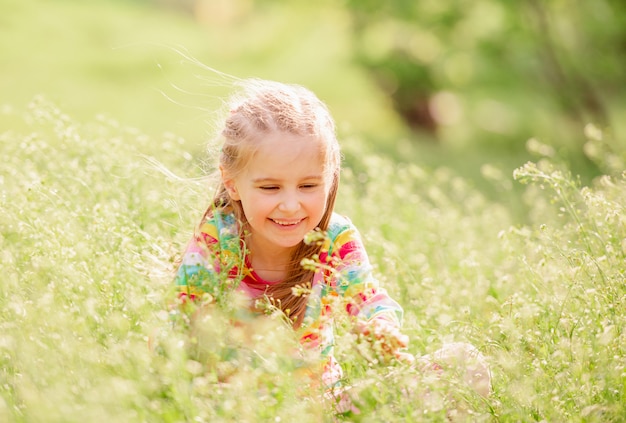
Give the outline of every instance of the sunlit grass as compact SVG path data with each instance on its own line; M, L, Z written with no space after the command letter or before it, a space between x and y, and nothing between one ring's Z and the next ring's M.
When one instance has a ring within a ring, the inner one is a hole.
M25 104L36 95L43 94L77 119L88 121L98 114L104 114L153 136L171 131L184 137L189 151L200 152L211 134L212 112L221 105L224 96L232 87L213 75L207 79L207 73L181 55L181 51L208 66L241 78L256 77L302 84L312 89L325 101L333 105L333 113L342 127L359 125L360 131L376 134L388 134L401 126L388 107L380 107L384 99L361 69L349 60L350 39L347 16L336 7L301 4L284 5L267 3L254 6L246 1L232 2L242 8L238 15L225 19L210 15L204 20L170 8L157 6L161 2L139 1L96 1L90 2L5 0L0 6L0 18L4 36L0 38L0 49L3 53L0 77L1 107L16 107Z
M199 349L188 349L189 333L171 325L168 306L172 298L171 274L174 258L180 253L211 193L206 181L180 180L160 171L146 156L154 157L177 175L199 177L201 165L183 147L185 141L175 136L151 137L103 118L80 123L40 97L25 110L4 113L12 128L0 135L1 234L0 357L0 420L21 422L126 421L260 421L273 419L307 421L332 420L332 407L299 375L299 362L291 360L293 340L279 319L253 320L235 330L228 325L232 316L215 313L194 339ZM625 300L626 179L609 166L606 175L585 188L562 166L545 158L517 169L514 177L527 185L528 225L516 225L512 210L485 197L451 169L426 170L415 164L398 165L373 154L359 155L350 141L344 149L352 165L344 170L337 211L347 214L361 230L382 284L405 306L405 332L411 336L410 351L419 355L433 352L447 341L465 341L474 344L491 360L494 394L485 401L452 380L443 384L399 365L390 367L373 363L349 330L339 329L337 355L346 370L346 383L353 387L361 413L348 418L359 421L437 421L452 410L462 409L473 420L520 421L623 421L626 377ZM610 163L619 163L620 156L612 155ZM600 149L601 138L590 139ZM228 383L217 383L227 374Z
M345 418L358 421L441 421L449 411L462 410L474 421L622 421L626 419L625 319L626 191L620 142L592 126L585 127L585 153L605 175L589 183L595 169L580 178L561 163L557 152L530 145L531 152L504 157L497 147L498 135L486 149L462 126L444 129L444 139L468 143L465 149L452 145L418 146L391 115L388 100L372 89L372 82L348 60L347 18L336 6L299 5L297 11L268 6L239 26L202 26L181 15L131 2L6 1L0 8L2 64L0 68L0 272L0 422L161 421L332 421L332 406L302 380L302 363L292 357L293 340L279 319L252 320L234 330L231 314L218 312L206 316L204 331L188 332L171 324L172 269L212 192L208 181L191 179L203 175L202 153L224 86L205 79L201 70L174 49L184 46L198 60L229 73L305 83L333 107L347 159L337 207L360 227L381 282L405 308L405 332L411 336L410 351L419 355L433 352L447 341L469 341L489 357L493 371L494 395L485 401L454 380L441 382L404 367L375 365L348 329L339 327L337 353L362 413ZM561 127L552 115L534 110L541 127ZM38 92L48 95L60 108L40 97L24 107ZM539 153L536 163L522 166L527 157ZM556 146L573 144L570 139L552 139Z

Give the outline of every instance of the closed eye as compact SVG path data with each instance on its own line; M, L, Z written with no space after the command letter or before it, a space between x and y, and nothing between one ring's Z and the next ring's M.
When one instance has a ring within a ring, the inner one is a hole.
M300 185L300 188L303 189L312 189L318 187L318 184L312 183L308 184L304 184Z
M278 190L280 188L277 186L261 186L259 187L261 190L268 191Z

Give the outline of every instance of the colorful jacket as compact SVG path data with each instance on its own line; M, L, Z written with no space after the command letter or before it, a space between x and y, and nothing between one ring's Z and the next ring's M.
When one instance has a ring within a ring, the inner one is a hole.
M333 358L334 337L332 316L337 312L336 308L341 307L350 315L362 320L384 319L400 327L403 313L401 306L388 295L373 275L372 268L358 231L348 218L333 213L319 257L320 265L313 278L302 327L299 331L301 343L308 348L318 349L325 361L324 384L332 387L341 377L341 369ZM233 287L245 293L253 299L263 295L268 282L261 279L251 267L239 238L239 226L233 214L225 214L217 210L202 223L183 255L175 280L179 297L194 299L208 293L219 284L234 282Z

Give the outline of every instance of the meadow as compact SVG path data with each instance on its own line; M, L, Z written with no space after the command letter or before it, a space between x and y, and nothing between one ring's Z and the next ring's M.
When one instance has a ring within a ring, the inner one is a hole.
M149 157L169 158L160 164L184 174L194 168L176 136L157 140L106 119L83 123L75 121L44 99L38 98L20 115L27 130L3 132L2 140L2 334L0 338L2 369L0 416L3 421L265 421L321 421L333 414L309 396L299 397L295 367L275 346L288 335L277 322L255 323L252 347L233 335L220 315L206 341L213 359L228 364L230 351L241 343L245 352L236 356L237 375L228 386L215 384L215 373L187 355L185 332L170 324L171 278L174 257L181 251L207 197L207 180L181 180L159 169ZM447 168L426 171L415 164L399 166L381 156L365 155L360 170L344 169L338 212L349 214L362 231L382 283L406 307L405 330L411 337L410 351L416 354L432 352L447 341L470 341L489 357L493 372L493 395L485 401L468 394L458 400L475 421L620 421L625 417L624 258L626 254L624 208L626 182L619 172L601 177L591 186L580 186L576 178L545 157L515 170L516 183L525 183L530 224L513 224L512 211L488 199ZM398 379L411 373L379 366L362 354L347 331L337 342L348 380L364 386L360 414L348 418L357 421L436 421L451 405L447 401L425 402L423 397L400 395ZM359 145L346 143L346 155L354 154ZM600 137L589 141L602 147ZM160 347L149 348L149 338Z
M444 155L435 162L399 161L371 146L359 131L341 127L345 163L336 211L349 216L361 231L379 280L405 309L404 331L411 337L410 352L417 355L431 353L448 341L469 341L488 357L493 373L493 394L487 399L478 396L455 379L434 380L399 363L387 365L366 353L348 329L338 326L337 359L343 363L347 383L358 395L359 414L335 415L332 405L302 381L298 360L289 359L294 337L277 316L248 320L240 328L231 327L232 310L215 310L203 331L194 335L195 350L189 350L190 334L184 325L172 324L172 271L211 194L210 159L197 132L166 131L165 113L158 118L121 113L104 100L100 104L108 113L80 113L69 99L65 109L44 94L23 102L16 90L13 101L3 103L0 136L0 274L0 422L58 422L383 421L445 421L451 413L469 421L617 422L626 420L626 209L625 156L609 133L590 124L584 127L585 153L601 175L581 178L554 149L535 140L527 144L528 163L505 167L521 158L485 161L470 172L447 165L460 159ZM377 103L364 84L351 82L374 110ZM409 146L412 155L431 157L439 154ZM339 112L340 123L348 120L366 111ZM97 97L112 89L87 82ZM211 128L197 123L191 131L211 132ZM228 383L217 382L226 373Z

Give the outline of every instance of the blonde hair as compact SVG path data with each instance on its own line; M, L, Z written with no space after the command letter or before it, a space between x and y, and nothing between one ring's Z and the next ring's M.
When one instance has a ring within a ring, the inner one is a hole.
M219 164L226 175L233 177L243 170L250 160L264 136L271 133L280 132L308 138L314 141L319 141L323 147L324 175L330 186L324 214L318 226L322 230L327 230L334 207L339 182L340 164L340 153L333 120L325 104L311 91L301 86L254 79L241 81L243 95L235 97L230 105L230 112L225 121L221 134L223 141ZM298 327L303 320L308 295L294 295L293 288L299 285L306 285L312 282L313 272L306 269L300 264L303 258L310 257L319 252L320 245L308 245L301 241L292 255L285 280L279 283L268 286L266 294L275 306L279 308L293 321L294 327ZM233 212L239 223L240 237L245 236L245 232L248 228L248 223L240 202L231 199L222 180L219 185L212 203L205 213L205 219L216 208L229 212Z

